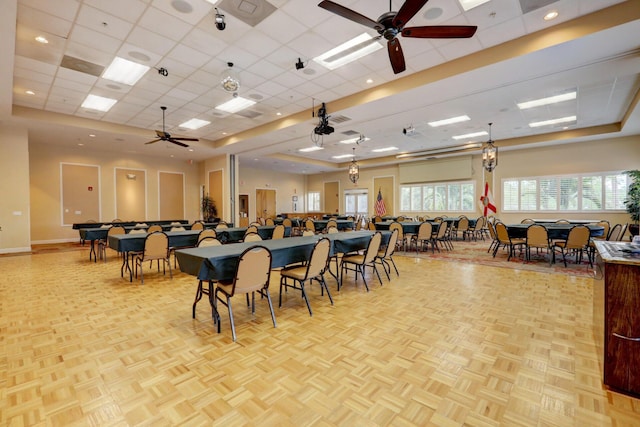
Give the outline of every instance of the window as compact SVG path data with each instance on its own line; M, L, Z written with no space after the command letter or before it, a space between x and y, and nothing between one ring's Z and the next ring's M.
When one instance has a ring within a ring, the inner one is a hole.
M368 216L368 193L365 191L359 190L357 191L345 191L345 214L350 215L355 217L361 215Z
M475 195L475 183L472 181L464 182L447 182L445 183L400 185L400 210L404 212L457 211L474 211Z
M504 179L502 183L503 210L512 212L521 211L555 211L562 212L624 210L625 206L623 202L626 197L628 186L630 182L626 174L618 172L607 173L520 178Z
M306 209L310 212L316 211L320 211L320 192L308 192L307 195L307 205L308 209Z

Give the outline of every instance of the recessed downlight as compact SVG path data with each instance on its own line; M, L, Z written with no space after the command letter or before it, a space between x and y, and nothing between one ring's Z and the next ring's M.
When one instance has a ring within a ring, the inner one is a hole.
M31 90L27 90L26 89L25 94L30 95L35 95L35 92Z
M42 44L47 44L49 43L48 39L43 36L38 36L34 38L36 41Z
M559 13L555 10L551 10L553 11L549 11L543 18L545 21L549 21L554 19L558 17Z

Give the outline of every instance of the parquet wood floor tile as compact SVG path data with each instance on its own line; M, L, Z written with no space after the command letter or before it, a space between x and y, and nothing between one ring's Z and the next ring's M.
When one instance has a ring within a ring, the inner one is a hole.
M0 257L0 426L387 426L612 426L640 426L640 400L605 390L602 385L597 346L593 339L592 286L590 278L402 256L395 257L401 275L381 285L369 274L370 293L350 275L340 293L331 277L329 281L336 305L332 306L315 283L308 294L315 314L311 318L299 293L290 291L283 296L283 307L275 308L278 327L273 328L266 303L258 300L254 316L239 297L234 305L238 342L232 342L226 309L222 308L222 333L217 335L206 298L198 304L197 319L190 318L197 281L177 270L173 279L145 266L145 285L120 278L120 261L111 253L106 263L91 263L86 250ZM272 298L277 303L279 274L272 273Z

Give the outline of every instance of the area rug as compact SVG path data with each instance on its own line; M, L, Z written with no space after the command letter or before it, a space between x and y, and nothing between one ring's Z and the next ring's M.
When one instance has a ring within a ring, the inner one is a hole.
M549 265L549 254L543 253L538 254L532 251L531 260L525 262L525 254L516 250L516 254L507 262L508 252L502 248L497 252L495 258L487 251L491 242L479 240L480 241L453 241L454 251L443 250L432 253L430 246L428 251L416 253L415 249L408 251L396 251L395 255L458 262L477 264L498 267L534 271L555 274L567 274L582 277L593 277L593 270L585 259L581 264L576 264L574 257L567 257L567 267L565 267L560 254L556 254L556 264Z

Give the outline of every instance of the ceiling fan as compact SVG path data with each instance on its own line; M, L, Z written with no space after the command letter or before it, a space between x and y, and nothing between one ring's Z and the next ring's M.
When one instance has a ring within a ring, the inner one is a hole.
M149 144L155 143L161 141L166 141L184 147L190 146L179 141L197 141L200 139L194 138L173 137L165 131L165 112L167 108L166 106L161 106L163 118L162 131L156 130L156 133L158 138L154 140L144 143Z
M387 40L388 54L395 75L406 70L405 61L400 42L396 37L401 33L404 37L425 38L468 38L474 36L478 26L436 26L404 27L407 22L426 4L428 0L406 0L397 13L391 10L391 0L389 2L390 11L383 14L375 21L361 14L329 0L323 0L317 5L342 17L376 30L379 34Z

